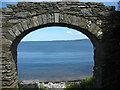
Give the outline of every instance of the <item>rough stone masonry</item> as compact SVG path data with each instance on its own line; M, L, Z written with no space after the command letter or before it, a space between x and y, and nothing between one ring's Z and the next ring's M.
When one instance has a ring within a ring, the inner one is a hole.
M72 28L77 30L88 36L91 41L92 41L94 48L94 66L93 70L94 82L94 87L97 88L116 88L120 86L120 82L119 84L120 78L120 56L119 58L120 52L120 12L116 11L115 12L115 7L111 6L104 6L103 3L87 2L19 2L18 4L14 5L7 5L7 8L0 8L1 16L0 25L0 39L1 43L0 52L1 52L0 57L1 64L0 69L2 73L1 77L2 79L0 83L2 83L2 88L12 88L16 87L18 83L17 62L17 46L21 39L29 33L37 29L45 27L56 26L60 26Z

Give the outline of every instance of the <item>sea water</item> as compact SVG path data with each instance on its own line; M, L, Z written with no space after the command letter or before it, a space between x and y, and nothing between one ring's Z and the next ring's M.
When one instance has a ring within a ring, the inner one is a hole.
M88 77L92 75L93 71L93 67L94 63L93 56L94 55L93 50L93 46L90 40L80 40L76 41L28 41L20 42L17 49L17 53L18 63L17 61L19 80L37 80L41 81L58 80L67 80L80 79Z

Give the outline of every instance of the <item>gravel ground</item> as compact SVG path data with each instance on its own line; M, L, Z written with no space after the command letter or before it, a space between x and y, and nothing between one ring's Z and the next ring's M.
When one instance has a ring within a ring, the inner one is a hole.
M22 82L20 82L20 84L23 88L38 88L38 90L39 90L40 86L41 85L44 86L45 90L64 90L65 86L68 84L71 84L71 83L80 83L81 80L71 80L71 81L56 81L56 82L54 81L53 83L52 81L48 81L48 82L39 82L39 81L22 81ZM37 89L36 90L37 90Z

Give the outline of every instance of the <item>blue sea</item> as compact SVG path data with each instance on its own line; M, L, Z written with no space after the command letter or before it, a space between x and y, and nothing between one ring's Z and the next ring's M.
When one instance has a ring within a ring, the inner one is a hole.
M18 61L18 72L19 80L37 80L41 81L58 80L65 80L82 79L91 76L93 73L93 67L94 63L93 56L93 46L90 40L80 40L78 41L28 41L20 42L17 49L18 51L17 55Z

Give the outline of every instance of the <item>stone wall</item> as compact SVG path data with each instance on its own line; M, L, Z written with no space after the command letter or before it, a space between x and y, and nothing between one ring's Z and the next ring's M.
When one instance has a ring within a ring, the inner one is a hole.
M86 2L19 2L18 4L14 5L8 5L7 8L0 8L2 13L2 19L0 22L2 25L0 30L2 30L0 34L1 36L2 48L0 48L2 55L1 53L2 67L2 84L3 88L7 88L14 87L16 86L18 82L17 67L17 46L20 41L24 36L33 31L40 28L52 26L60 26L72 28L77 30L88 36L92 42L94 46L94 63L95 61L94 70L94 87L98 88L115 87L119 87L119 82L118 84L120 77L119 78L120 64L119 58L120 50L120 35L119 37L120 31L119 32L120 24L120 13L116 11L115 12L115 7L111 6L105 6L101 3Z

